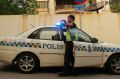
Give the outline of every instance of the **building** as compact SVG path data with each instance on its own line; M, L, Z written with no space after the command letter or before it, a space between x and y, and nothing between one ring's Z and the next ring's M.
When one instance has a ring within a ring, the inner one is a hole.
M75 9L74 8L74 4L75 6L74 0L37 0L37 2L39 6L40 7L36 10L40 13L39 14L43 13L47 13L54 14L60 11L74 11ZM110 1L108 0L87 0L87 3L86 1L85 6L89 6L89 5L97 2L106 1ZM109 7L109 5L108 5L102 10L100 11L110 10Z
M36 0L39 6L40 7L36 10L40 13L48 13L49 11L49 0Z

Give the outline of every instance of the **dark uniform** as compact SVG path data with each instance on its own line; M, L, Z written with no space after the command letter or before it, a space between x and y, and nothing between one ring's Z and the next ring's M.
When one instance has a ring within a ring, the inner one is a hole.
M74 45L73 41L75 38L76 34L75 33L76 25L74 22L73 26L74 25L73 27L69 27L65 26L67 27L66 32L66 36L65 47L66 45L65 50L64 62L64 66L63 71L65 73L71 72L73 70L74 66L75 59L73 55L73 49Z

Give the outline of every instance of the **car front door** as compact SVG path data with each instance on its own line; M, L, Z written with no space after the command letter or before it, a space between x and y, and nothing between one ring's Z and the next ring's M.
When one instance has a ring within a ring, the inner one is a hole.
M74 40L75 55L75 65L76 67L91 66L98 66L102 64L102 58L103 60L102 55L103 53L100 51L99 50L101 46L102 45L97 42L96 43L92 43L92 41L91 37L84 32L78 29L78 40Z

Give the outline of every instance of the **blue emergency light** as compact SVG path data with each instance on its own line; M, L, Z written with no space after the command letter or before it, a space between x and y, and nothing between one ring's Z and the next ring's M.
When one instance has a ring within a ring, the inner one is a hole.
M56 23L56 28L63 30L66 30L65 23L66 22L61 21Z

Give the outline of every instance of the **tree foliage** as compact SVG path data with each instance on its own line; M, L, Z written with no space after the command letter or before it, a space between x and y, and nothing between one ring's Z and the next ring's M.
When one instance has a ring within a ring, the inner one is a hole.
M116 13L120 12L120 0L110 0L110 7L112 12Z
M36 0L0 0L0 14L5 14L3 15L10 14L36 14L37 12L36 13L36 9L38 6Z
M0 0L0 14L3 14L4 12L4 14L8 13L8 1L6 0Z

